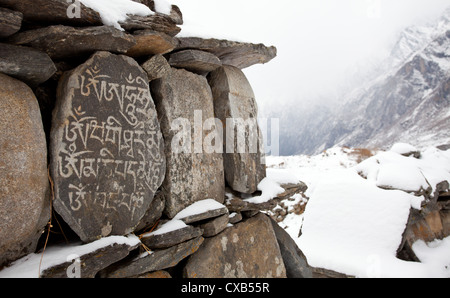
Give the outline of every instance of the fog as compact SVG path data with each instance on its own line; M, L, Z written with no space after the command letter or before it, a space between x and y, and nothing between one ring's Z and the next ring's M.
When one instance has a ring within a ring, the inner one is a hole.
M336 94L344 86L349 85L355 73L363 72L377 64L387 56L399 32L407 26L423 23L438 16L449 4L447 0L287 0L273 1L263 0L170 0L181 8L186 23L194 22L220 37L225 37L237 40L276 46L278 50L278 56L267 65L255 65L245 70L255 92L259 105L265 109L282 106L293 101L301 105L314 101L319 97L334 100Z

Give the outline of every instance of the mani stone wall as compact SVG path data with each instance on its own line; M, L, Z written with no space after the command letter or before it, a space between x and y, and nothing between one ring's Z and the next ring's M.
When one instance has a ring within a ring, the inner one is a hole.
M227 119L239 118L245 120L257 119L257 106L252 89L241 69L257 63L267 63L277 55L274 47L223 40L177 37L183 20L181 11L174 5L169 15L159 13L146 17L131 16L120 24L124 31L103 25L99 14L81 4L81 18L68 18L67 13L70 3L64 0L0 0L0 187L0 275L9 270L16 260L29 254L40 253L44 247L68 242L81 241L81 248L112 237L130 237L135 240L105 245L81 256L81 277L122 277L162 275L216 277L278 277L308 275L310 271L293 243L268 216L258 212L259 207L245 209L225 204L225 187L235 193L253 194L265 174L263 141L257 124L245 132L245 139L256 140L256 151L240 151L233 147L235 140L224 135L230 125ZM40 272L40 277L67 277L74 264L66 261ZM180 219L179 212L206 203L214 206ZM284 265L287 256L303 264L302 272ZM145 233L152 230L161 231L172 224L178 228L155 234ZM155 10L154 2L136 0ZM59 243L58 234L64 233L65 242ZM192 255L191 260L177 264Z

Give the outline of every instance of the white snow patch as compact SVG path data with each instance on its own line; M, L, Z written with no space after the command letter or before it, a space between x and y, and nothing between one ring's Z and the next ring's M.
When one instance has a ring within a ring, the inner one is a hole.
M123 29L118 22L123 22L127 20L128 14L133 15L142 16L146 16L154 14L146 5L129 0L80 0L81 3L99 13L103 23L106 25L115 27L115 28L123 31ZM161 1L162 0L158 0L155 4ZM158 4L162 6L162 4Z
M155 10L159 13L161 13L166 15L170 15L171 13L172 8L172 4L165 0L154 0L155 6Z

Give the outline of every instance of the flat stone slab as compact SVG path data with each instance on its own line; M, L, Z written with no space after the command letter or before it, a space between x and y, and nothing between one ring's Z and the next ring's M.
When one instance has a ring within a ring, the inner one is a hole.
M118 261L128 256L129 252L137 248L141 244L139 240L136 236L115 236L109 237L87 244L79 244L75 243L62 246L57 245L47 247L44 253L40 252L28 255L0 271L0 278L35 278L39 277L44 278L94 278L99 271Z
M199 226L203 231L203 237L212 237L218 234L227 228L227 226L229 222L229 215L230 214L226 213L207 222L199 225Z
M222 66L222 62L215 55L208 52L196 50L184 50L182 51L176 52L170 55L169 61L168 61L171 66L177 68L183 68L185 69L201 75L205 75L221 66Z
M184 269L184 276L188 278L270 278L268 277L281 278L286 277L286 271L280 251L278 243L269 218L263 214L259 214L254 217L226 229L221 233L214 237L205 239L204 243L194 255L190 257Z
M158 230L151 233L143 234L141 238L142 243L151 249L158 249L167 248L197 237L202 236L203 232L202 229L191 226L187 226L182 222L182 227L176 227L175 225L175 230L172 230L171 226L174 226L173 222L177 220L173 220L163 226Z
M13 45L2 43L0 43L0 72L16 78L34 87L48 80L57 70L53 62L47 54L41 51L27 47Z
M151 30L138 30L132 34L136 41L136 45L129 49L126 54L132 57L138 57L169 53L175 48L176 44L172 37L164 33Z
M151 253L145 252L133 259L120 262L113 265L100 272L100 276L104 278L124 278L138 276L148 272L158 271L176 266L180 261L193 254L197 251L205 239L201 236L191 240L166 249L152 251Z
M76 57L82 55L90 55L97 51L107 51L115 53L125 53L136 44L135 38L131 35L112 27L108 26L82 27L78 28L60 25L56 25L38 29L21 32L10 38L8 42L18 45L29 46L40 50L48 54L52 59L56 60Z
M255 64L263 64L268 62L277 56L277 50L274 46L268 47L262 44L256 44L236 42L227 40L210 39L206 39L195 37L178 37L178 45L175 50L191 49L195 49L209 52L217 56L224 65L230 65L242 69L246 68Z
M212 199L209 199L196 202L179 212L174 218L182 221L187 224L191 224L208 219L214 218L222 215L228 213L228 209L223 205Z
M57 101L53 116L51 136L51 171L55 186L54 208L79 236L83 241L88 242L111 235L125 235L133 232L148 209L165 176L165 167L164 144L152 98L148 86L147 75L137 63L130 57L103 52L98 52L85 63L72 71L64 74L59 83L57 95Z

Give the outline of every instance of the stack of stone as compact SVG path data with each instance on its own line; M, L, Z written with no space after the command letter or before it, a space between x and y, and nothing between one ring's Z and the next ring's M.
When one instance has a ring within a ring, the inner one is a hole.
M130 15L128 19L120 24L124 31L103 25L98 13L80 4L81 18L69 18L70 2L63 0L0 0L0 170L0 266L6 266L21 257L39 250L38 242L46 228L55 229L54 218L60 218L85 246L112 236L140 235L139 243L107 245L80 257L82 277L103 277L148 276L163 269L182 270L185 277L254 277L307 275L309 270L303 256L289 237L256 208L244 214L225 205L225 186L241 194L253 194L261 180L265 177L264 150L260 131L257 125L245 131L245 140L256 140L253 152L248 144L241 148L236 136L224 136L230 125L229 119L239 119L249 124L257 117L257 106L252 88L241 69L257 63L265 63L277 56L275 47L222 40L195 38L177 38L183 19L179 7L173 6L170 14L158 13L145 17ZM201 212L199 217L177 220L182 227L165 233L161 231L177 222L176 216L185 209L212 199L221 207ZM41 273L46 277L66 277L68 263L62 263ZM292 269L284 264L288 256L296 262L302 266ZM156 11L152 0L135 0ZM176 264L192 255L182 266ZM157 227L153 234L145 231Z

